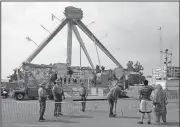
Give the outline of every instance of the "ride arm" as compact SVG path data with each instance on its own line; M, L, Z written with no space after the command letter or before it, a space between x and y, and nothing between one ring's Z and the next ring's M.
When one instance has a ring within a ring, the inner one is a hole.
M53 66L51 65L42 65L44 64L41 65L30 63L23 62L23 67L27 66L35 68L53 68Z
M72 54L72 23L70 20L68 23L68 30L67 43L67 59L66 64L67 62L68 66L71 66Z
M78 20L79 21L75 21L79 28L93 41L95 41L96 45L111 59L119 68L124 68L122 66L113 56L102 44L93 34L84 24L82 21Z
M76 37L80 44L89 62L92 68L95 69L91 59L85 46L84 45L83 41L76 26L74 24L73 29L73 31L76 36Z
M36 50L29 56L25 62L31 62L39 53L48 43L52 40L61 29L65 26L68 21L68 19L66 19L63 21L62 22L48 37L39 45L41 46L38 46Z

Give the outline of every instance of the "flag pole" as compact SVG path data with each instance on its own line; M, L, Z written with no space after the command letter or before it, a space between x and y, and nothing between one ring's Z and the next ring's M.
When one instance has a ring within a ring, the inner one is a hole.
M55 18L60 21L62 21L53 14L51 14L52 16L52 20L54 20L54 18Z
M39 45L28 36L26 37L27 41L31 41L32 42L39 47Z
M51 34L51 32L44 27L44 26L40 24L43 29L47 31L47 32Z

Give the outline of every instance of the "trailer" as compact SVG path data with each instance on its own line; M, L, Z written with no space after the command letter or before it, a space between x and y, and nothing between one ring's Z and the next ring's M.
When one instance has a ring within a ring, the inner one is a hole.
M66 64L62 63L56 63L52 65L45 65L43 64L41 65L29 63L23 63L23 67L22 65L21 70L19 69L17 70L18 74L17 73L18 77L17 86L14 90L13 94L16 99L19 100L23 100L25 96L30 99L37 99L38 95L39 84L44 83L46 83L46 89L49 99L53 99L52 91L53 83L57 78L63 75L66 75L67 68ZM66 87L65 89L67 89Z

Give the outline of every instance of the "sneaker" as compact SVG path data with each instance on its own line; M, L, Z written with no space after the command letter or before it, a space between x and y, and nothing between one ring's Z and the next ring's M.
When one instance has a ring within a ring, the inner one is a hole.
M117 115L109 115L110 118L113 118Z
M56 117L59 115L55 114L53 115Z
M60 115L63 116L63 114L61 113L59 113L58 116Z
M144 123L140 121L136 122L139 124L143 124Z
M44 120L41 118L39 118L39 122L43 122Z
M149 121L146 123L151 124L151 122Z

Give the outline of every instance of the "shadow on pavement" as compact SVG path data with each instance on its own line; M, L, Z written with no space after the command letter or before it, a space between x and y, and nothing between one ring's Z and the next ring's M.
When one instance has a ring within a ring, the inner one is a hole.
M159 125L168 126L179 126L179 122L169 122L165 123Z
M95 118L93 116L85 115L76 116L72 115L68 115L63 117L70 118Z
M153 122L151 125L155 126L153 125L164 126L179 126L179 122L169 122L165 123L155 124Z
M127 116L117 116L114 118L121 118L134 119L140 119L140 117Z
M46 122L55 122L68 123L80 123L77 121L72 121L68 120L56 119L50 119L43 121Z

